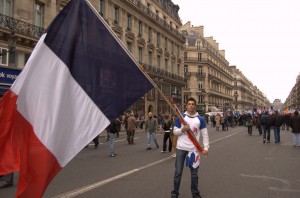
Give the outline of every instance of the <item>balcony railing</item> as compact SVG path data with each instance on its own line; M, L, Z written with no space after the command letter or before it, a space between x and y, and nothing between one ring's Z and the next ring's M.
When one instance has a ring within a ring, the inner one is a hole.
M147 64L142 64L143 68L144 66L145 71L151 74L155 75L159 77L166 78L168 78L172 80L184 82L184 78L180 76L169 72L158 68Z
M196 75L198 78L205 78L206 77L206 73L201 72L197 72Z
M6 29L10 31L12 31L16 33L23 34L28 36L33 37L38 39L43 33L44 32L44 28L36 26L31 24L14 18L1 14L0 15L0 28Z

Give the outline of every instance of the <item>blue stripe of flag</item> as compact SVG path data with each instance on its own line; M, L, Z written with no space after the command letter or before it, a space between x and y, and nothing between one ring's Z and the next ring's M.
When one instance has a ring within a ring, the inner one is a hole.
M148 91L152 89L153 85L150 82L138 68L135 63L112 35L102 22L84 0L72 0L60 14L55 19L51 24L46 31L47 35L44 42L68 67L73 77L105 115L111 120L120 114ZM52 78L55 82L55 77Z

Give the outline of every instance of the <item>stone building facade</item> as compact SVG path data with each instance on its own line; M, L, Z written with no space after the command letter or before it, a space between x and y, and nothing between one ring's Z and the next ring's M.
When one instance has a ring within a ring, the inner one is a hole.
M0 72L1 75L0 80L0 96L2 96L5 91L9 89L16 77L24 67L33 49L44 30L44 28L48 26L56 14L56 1L42 0L37 1L35 0L0 0Z
M292 88L286 100L285 101L283 106L291 110L300 110L300 74L299 74L296 79L295 85Z
M184 46L184 73L187 79L185 88L184 89L184 100L192 96L197 100L197 110L202 113L212 111L217 108L221 111L226 108L231 108L233 97L233 91L231 70L228 62L225 57L225 50L219 50L218 43L211 37L204 37L204 26L199 26L195 27L191 25L191 22L187 22L182 28L182 32L186 39Z
M270 106L270 102L262 92L255 86L253 84L236 66L230 66L232 72L233 78L233 91L234 89L233 98L233 108L239 111L250 110L254 108L259 109L265 108L269 108Z

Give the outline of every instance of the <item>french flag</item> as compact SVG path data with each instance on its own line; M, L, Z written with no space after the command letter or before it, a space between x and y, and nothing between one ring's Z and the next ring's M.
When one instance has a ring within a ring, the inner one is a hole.
M61 169L95 137L109 125L110 121L122 113L139 98L153 88L152 81L145 76L132 56L118 40L109 27L87 0L72 0L53 21L38 42L23 70L10 89L4 96L0 102L0 175L12 172L19 171L19 182L16 197L29 198L37 198L42 196L50 182Z

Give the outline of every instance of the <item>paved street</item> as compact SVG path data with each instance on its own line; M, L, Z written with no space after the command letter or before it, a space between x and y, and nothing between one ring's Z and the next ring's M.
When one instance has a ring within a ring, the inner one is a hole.
M202 198L300 198L300 149L292 146L292 132L281 131L281 144L274 143L272 130L271 143L262 144L262 138L255 129L252 136L248 136L245 127L229 128L229 131L221 132L209 127L210 143L209 157L201 157L199 186L200 187ZM93 144L87 149L83 149L55 178L49 186L44 196L45 198L64 197L91 198L119 198L123 197L130 198L169 198L172 188L174 169L174 158L170 158L171 153L161 153L161 148L146 151L146 134L138 130L134 145L127 145L125 134L122 132L115 145L115 152L119 154L116 158L110 158L108 154L108 144L105 140L103 133L101 136L99 149L93 149ZM181 184L180 198L191 198L189 168L185 168ZM0 189L0 198L6 198L14 197L16 186L6 189ZM162 134L157 136L162 147ZM17 182L18 175L14 174Z

